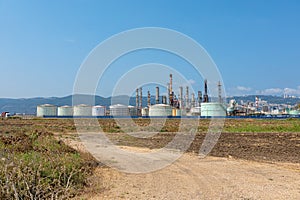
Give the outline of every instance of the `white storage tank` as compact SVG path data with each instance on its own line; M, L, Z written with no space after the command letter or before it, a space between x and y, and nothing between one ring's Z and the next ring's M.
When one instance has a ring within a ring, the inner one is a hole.
M117 105L112 105L108 108L110 108L110 115L113 116L129 116L129 111L128 106L127 106L120 104L115 104Z
M37 117L41 117L48 116L54 117L57 116L57 106L48 104L43 104L45 105L41 105L37 106Z
M200 116L201 114L201 107L194 107L192 108L191 108L190 112L192 116Z
M226 108L224 104L213 102L209 102L211 103L201 103L201 116L208 117L221 117L226 116Z
M182 116L182 110L180 109L176 109L176 115L174 116Z
M92 116L105 116L106 108L105 106L97 105L95 106L93 106L92 109Z
M62 106L58 107L57 111L57 115L60 116L73 116L73 108L72 106L64 105L66 106Z
M164 104L155 104L157 105L153 105L149 107L149 116L172 116L172 107L170 105Z
M143 116L149 116L149 108L147 107L143 108L142 109L141 113L142 115Z
M134 106L129 105L128 108L130 116L137 116L138 115L137 108Z
M82 104L74 106L74 114L72 115L77 116L92 116L92 107L88 105Z

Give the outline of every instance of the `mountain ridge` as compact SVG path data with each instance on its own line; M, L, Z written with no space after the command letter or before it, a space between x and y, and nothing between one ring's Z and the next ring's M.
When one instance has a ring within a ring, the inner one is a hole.
M36 114L36 106L44 104L52 104L57 106L72 105L73 103L72 99L74 95L76 100L73 105L82 104L89 104L92 100L92 98L95 98L95 105L102 105L107 107L112 104L116 104L118 103L128 105L135 105L135 97L130 97L125 95L113 97L103 97L96 95L90 95L77 94L73 95L68 95L64 97L44 97L22 98L0 98L0 112L9 112L12 114L19 113L32 114ZM288 98L286 99L282 97L277 96L265 95L245 95L243 96L239 96L227 97L226 102L231 99L234 99L240 104L241 101L245 102L254 102L256 96L262 99L268 101L268 103L281 104L287 104L294 105L300 103L300 98ZM143 97L142 102L143 107L147 105L147 97ZM155 104L155 97L151 95L151 104Z

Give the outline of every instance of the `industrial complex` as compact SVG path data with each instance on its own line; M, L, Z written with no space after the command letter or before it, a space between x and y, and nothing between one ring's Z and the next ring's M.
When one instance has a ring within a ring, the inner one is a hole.
M175 94L173 88L173 78L171 73L167 85L167 95L160 96L160 88L156 86L155 103L151 104L151 96L150 91L147 91L147 107L142 107L143 99L143 88L141 87L136 89L135 105L114 104L107 107L100 105L88 105L82 104L73 106L67 105L58 107L58 106L47 104L37 106L37 117L107 117L185 117L191 117L195 116L202 117L251 116L278 116L282 115L289 116L296 116L300 115L300 112L297 106L285 105L271 104L256 97L255 101L251 102L238 102L234 99L232 99L227 103L223 101L220 81L216 86L218 89L218 96L213 102L209 96L207 80L204 81L204 94L201 90L197 92L197 97L195 97L195 92L190 94L188 85L185 88L185 96L183 93L184 88L180 86L178 95Z

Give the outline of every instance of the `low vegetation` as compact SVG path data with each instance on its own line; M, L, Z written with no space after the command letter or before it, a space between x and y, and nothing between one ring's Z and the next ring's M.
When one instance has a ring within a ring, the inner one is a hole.
M5 125L5 123L1 123L0 130L1 130L0 141L0 199L67 199L80 193L84 187L88 184L87 178L91 174L96 163L88 154L79 153L67 146L62 142L56 140L51 132L38 129L33 125L29 128L26 120L23 126L11 126L11 123L15 123L18 121L10 120L10 126Z

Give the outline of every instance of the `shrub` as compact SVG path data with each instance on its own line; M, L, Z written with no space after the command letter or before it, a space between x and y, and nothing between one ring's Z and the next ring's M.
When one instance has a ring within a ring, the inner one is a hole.
M74 196L79 193L82 188L87 184L87 177L92 171L95 161L91 161L91 157L83 156L63 143L56 140L55 139L52 134L40 132L36 130L30 133L24 134L17 133L6 135L0 137L0 199L66 199ZM21 147L23 143L24 148Z

